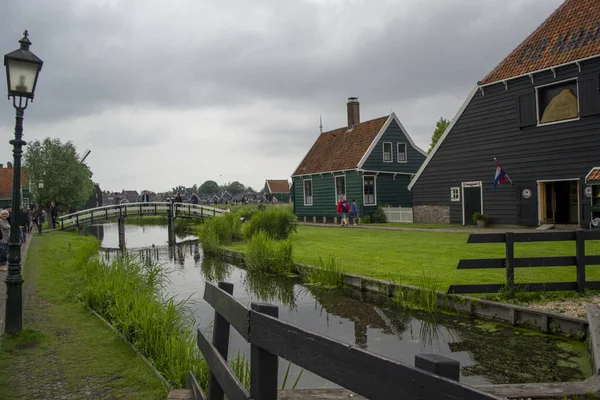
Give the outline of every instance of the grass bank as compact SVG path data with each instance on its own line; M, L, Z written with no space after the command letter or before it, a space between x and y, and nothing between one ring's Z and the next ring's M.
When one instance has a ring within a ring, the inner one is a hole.
M423 272L430 276L445 291L450 284L487 283L505 283L505 270L456 270L459 259L488 258L504 258L504 244L466 244L469 233L382 230L327 228L308 226L298 226L297 234L292 235L294 261L315 265L320 257L334 255L339 259L345 272L394 281L398 283L417 285L423 280ZM575 267L552 267L550 268L517 268L515 278L517 283L526 282L575 281ZM516 243L515 248L515 256L520 257L575 255L575 242L549 242L547 243ZM600 266L591 266L587 268L587 280L600 280ZM600 254L600 242L589 242L585 249L587 254ZM242 242L226 246L233 249L245 251L248 243Z
M148 367L121 338L78 303L75 298L78 290L75 264L98 249L96 238L59 232L32 239L24 269L24 332L17 337L4 339L0 351L0 394L3 399L40 398L116 398L139 399L165 399L167 392L161 382Z

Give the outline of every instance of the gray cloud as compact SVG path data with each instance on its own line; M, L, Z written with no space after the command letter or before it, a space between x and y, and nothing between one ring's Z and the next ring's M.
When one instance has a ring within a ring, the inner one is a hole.
M289 176L317 136L319 115L323 116L326 131L345 124L345 97L360 96L363 121L396 111L415 141L425 149L438 116L452 117L474 84L492 69L560 4L562 0L499 0L295 1L265 0L250 2L240 0L212 1L145 2L123 1L42 0L4 4L2 11L5 23L0 28L0 46L7 52L16 48L23 28L31 30L32 50L45 61L35 101L25 115L26 136L39 139L51 134L74 142L79 148L93 148L90 163L97 179L108 188L148 187L158 191L180 183L189 185L222 175L259 187L266 176ZM0 109L0 134L6 137L12 135L13 111L8 101ZM179 173L174 177L164 165L163 159L176 160ZM9 146L0 146L0 159L10 158ZM153 173L136 173L142 164Z

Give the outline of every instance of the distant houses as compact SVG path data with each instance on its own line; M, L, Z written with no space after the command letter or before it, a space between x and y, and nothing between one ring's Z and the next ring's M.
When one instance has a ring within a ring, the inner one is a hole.
M433 223L473 224L474 213L485 214L491 224L530 226L553 225L589 226L591 219L592 190L585 182L586 175L600 164L598 145L600 141L600 39L599 34L600 2L596 0L567 0L474 88L410 184L413 201L414 222ZM508 174L505 182L495 182L496 175Z
M356 199L361 216L373 214L379 205L410 207L412 203L408 185L412 177L421 166L427 154L415 144L395 113L364 122L360 121L359 103L357 98L349 98L347 105L347 126L320 134L292 176L294 211L299 218L330 222L337 216L336 203L344 196L350 201Z

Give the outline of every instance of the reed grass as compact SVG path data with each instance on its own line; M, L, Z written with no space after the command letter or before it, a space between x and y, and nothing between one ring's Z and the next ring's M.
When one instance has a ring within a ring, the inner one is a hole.
M207 386L208 370L206 363L197 347L193 324L184 303L175 301L173 297L165 298L160 293L168 278L158 264L145 262L134 256L125 254L108 263L94 258L82 266L80 278L84 288L78 296L83 303L96 311L108 321L143 353L175 388L185 387L188 371L192 371L203 386Z
M396 286L397 288L393 300L405 307L410 308L415 308L423 310L430 313L437 311L439 307L438 300L440 296L439 292L442 290L442 286L440 282L429 274L428 275L423 269L417 287L413 289L409 288L404 288L400 286Z
M281 207L283 208L271 208L255 213L250 221L244 225L244 236L246 239L250 239L259 232L265 233L270 239L281 240L288 239L291 234L297 232L297 226L296 217L290 209Z
M247 249L244 257L247 269L251 272L258 272L271 273L283 275L292 275L296 273L296 269L292 254L293 252L293 246L291 240L276 241L269 238L265 232L259 232L252 237L248 242Z
M314 268L303 270L302 273L303 278L307 284L331 288L340 287L343 285L343 272L341 262L335 255L331 255L326 258L319 256Z
M206 224L199 234L199 240L202 246L204 254L211 256L215 256L219 255L220 249L219 236L214 226L210 224Z

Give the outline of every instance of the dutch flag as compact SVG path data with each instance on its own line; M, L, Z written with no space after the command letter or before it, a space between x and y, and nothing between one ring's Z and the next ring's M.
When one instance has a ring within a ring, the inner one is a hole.
M495 174L494 183L494 189L496 188L499 183L501 183L506 182L507 178L512 184L512 182L508 176L504 171L498 160L494 159L496 162L497 166Z

